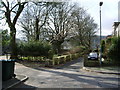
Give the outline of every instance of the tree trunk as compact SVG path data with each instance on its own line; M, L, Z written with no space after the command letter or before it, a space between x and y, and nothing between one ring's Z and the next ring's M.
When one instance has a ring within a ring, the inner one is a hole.
M17 59L17 51L16 38L15 39L16 35L16 30L15 26L11 26L10 29L10 42L11 50L11 54L10 59Z
M58 54L62 53L61 52L61 44L63 43L59 43L58 47L57 45Z
M11 50L11 54L10 58L13 59L17 59L17 53L16 38L16 30L15 26L18 19L20 15L24 8L24 5L28 2L22 2L22 3L19 1L16 3L14 7L10 7L10 4L8 0L6 0L6 4L4 1L1 2L3 6L6 10L3 12L5 12L6 22L7 22L10 29L10 42ZM15 15L10 14L13 12L15 12ZM18 9L17 10L14 8L18 7ZM11 19L12 16L13 19Z
M39 33L40 35L39 30L39 20L36 16L36 25L35 23L36 31L36 41L39 41Z
M61 41L55 40L52 42L52 44L56 54L60 54L61 50L61 44L65 41L63 40L59 40Z

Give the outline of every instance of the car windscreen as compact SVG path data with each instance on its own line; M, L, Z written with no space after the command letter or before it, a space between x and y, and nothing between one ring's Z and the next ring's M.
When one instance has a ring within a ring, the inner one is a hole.
M90 53L89 56L92 57L97 57L97 53Z

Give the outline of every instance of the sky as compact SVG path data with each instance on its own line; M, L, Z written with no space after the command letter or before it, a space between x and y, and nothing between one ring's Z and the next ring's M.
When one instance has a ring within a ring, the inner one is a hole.
M106 35L105 36L112 34L113 28L113 23L117 21L118 21L118 3L120 0L72 0L72 1L77 2L78 2L80 6L84 7L84 9L86 9L89 14L94 18L95 22L96 23L98 24L98 28L99 30L100 20L100 9L99 2L103 1L101 2L103 2L103 5L101 7L101 24L102 28L101 32L102 30L102 35ZM99 35L99 31L98 29L97 35Z
M98 26L98 32L95 34L99 35L99 33L100 29L99 31L100 16L99 13L100 15L99 11L100 9L99 2L103 1L101 2L103 2L103 5L101 7L101 15L102 35L105 36L112 34L113 30L113 23L116 21L118 21L118 3L120 0L71 0L71 1L76 2L82 7L86 10L88 11L86 12L92 16L90 17L93 17L95 21L96 24L97 22ZM19 30L17 33L17 38L20 38L21 35ZM3 22L2 24L3 26L0 26L0 29L4 28L4 24ZM54 1L56 0L54 0L52 0ZM58 1L60 0L57 0Z

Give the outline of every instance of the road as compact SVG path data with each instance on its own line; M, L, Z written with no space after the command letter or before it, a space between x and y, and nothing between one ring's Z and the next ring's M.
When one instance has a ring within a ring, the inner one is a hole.
M14 87L15 88L30 88L34 89L41 88L118 88L118 84L119 79L118 75L110 74L103 74L94 72L90 72L86 71L81 68L82 64L82 58L79 58L79 59L72 62L68 63L65 65L58 68L52 68L34 67L27 67L21 64L17 63L16 62L15 69L15 73L18 75L25 75L29 77L29 79L23 83L20 84Z

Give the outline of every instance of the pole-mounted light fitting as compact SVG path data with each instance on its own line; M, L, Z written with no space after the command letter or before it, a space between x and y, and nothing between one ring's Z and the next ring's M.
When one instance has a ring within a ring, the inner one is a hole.
M100 1L99 6L102 6L103 4L103 2L101 2Z

